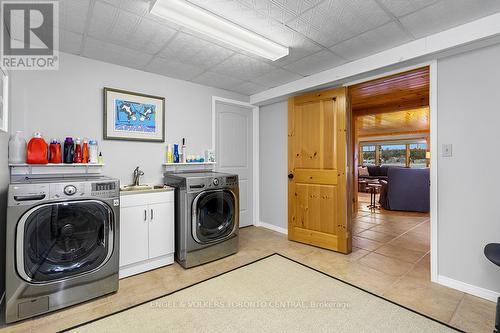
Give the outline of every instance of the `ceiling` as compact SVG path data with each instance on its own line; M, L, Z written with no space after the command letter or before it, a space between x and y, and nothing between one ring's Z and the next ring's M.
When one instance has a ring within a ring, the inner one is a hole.
M356 123L355 127L357 132L357 137L390 136L398 136L418 134L426 134L430 132L429 112L429 108L427 107L416 109L396 112L373 114L360 116L356 118Z
M189 0L197 5L290 48L290 55L274 62L255 56L208 38L159 18L149 13L150 0L61 0L60 8L61 51L151 72L250 95L381 51L500 11L500 1L496 0Z
M363 114L371 114L385 112L391 112L429 106L430 82L430 73L429 67L424 67L413 70L384 77L354 85L349 87L351 107L354 113L358 115Z

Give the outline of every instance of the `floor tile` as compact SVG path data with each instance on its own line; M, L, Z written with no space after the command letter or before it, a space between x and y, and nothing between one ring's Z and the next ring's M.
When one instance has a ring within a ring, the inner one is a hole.
M389 244L385 244L377 249L375 252L380 254L400 260L405 262L413 264L420 260L427 252L415 250Z
M439 320L446 322L450 321L465 293L433 283L419 279L410 276L406 276L394 284L383 295L398 303L403 304L415 310L423 313Z
M360 237L365 238L379 242L383 243L387 243L395 238L395 236L390 234L378 232L370 229L361 232L356 236Z
M450 323L454 326L458 327L470 333L491 333L494 329L496 305L495 303L476 297L466 294L463 299L453 317Z
M383 245L383 243L360 237L353 236L353 241L352 239L353 246L370 251L373 251Z
M405 274L414 266L410 263L406 262L393 258L382 255L374 252L369 254L365 256L359 260L359 264L361 264L382 272L389 275L399 277Z

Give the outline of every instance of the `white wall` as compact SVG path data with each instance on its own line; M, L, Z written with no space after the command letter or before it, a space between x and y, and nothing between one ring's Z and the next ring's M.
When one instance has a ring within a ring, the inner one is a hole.
M287 149L288 131L287 108L287 101L277 103L261 107L259 112L260 168L260 221L264 223L272 225L279 228L287 229L287 188L288 184L287 179Z
M500 292L500 268L488 262L483 253L484 246L491 242L500 242L500 180L496 171L500 165L498 146L500 142L500 44L492 47L482 49L440 60L438 64L438 144L453 144L453 156L449 158L439 157L438 170L439 229L438 234L439 275L468 284L488 290Z
M41 131L47 140L53 137L63 139L67 136L96 138L99 142L106 165L104 171L106 175L119 178L124 185L132 182L132 170L138 165L146 173L141 182L159 184L162 180L162 164L166 159L166 144L119 141L102 141L103 131L103 87L109 87L166 97L166 141L170 143L179 143L183 137L187 138L188 153L202 154L205 149L211 148L211 95L240 100L247 102L249 97L226 91L136 70L72 55L61 53L59 71L15 71L11 73L11 96L12 122L11 131L23 130L27 138L35 131Z

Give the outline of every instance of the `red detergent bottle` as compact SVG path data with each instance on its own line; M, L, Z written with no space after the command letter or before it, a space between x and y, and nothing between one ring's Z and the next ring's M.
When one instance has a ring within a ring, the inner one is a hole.
M27 164L48 164L48 146L43 138L41 133L35 132L32 139L29 142L27 148Z
M82 163L82 157L83 159L82 151L81 142L80 138L77 138L76 141L75 149L74 154L74 163Z

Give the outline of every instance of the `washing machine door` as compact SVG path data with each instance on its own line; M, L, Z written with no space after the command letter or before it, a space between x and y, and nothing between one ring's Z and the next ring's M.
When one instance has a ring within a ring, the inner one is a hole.
M113 245L113 235L114 215L110 207L101 201L93 200L77 201L46 204L35 207L22 216L18 224L17 229L16 250L17 248L16 263L18 274L27 281L34 283L44 283L73 277L93 270L104 264L112 253Z
M220 241L230 236L237 225L237 201L234 193L228 190L214 190L200 193L193 201L193 236L196 241L200 243L208 243Z

